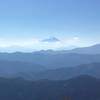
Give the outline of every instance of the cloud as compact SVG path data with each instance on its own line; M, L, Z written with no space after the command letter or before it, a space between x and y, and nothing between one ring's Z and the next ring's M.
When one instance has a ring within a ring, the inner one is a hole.
M78 37L74 37L69 39L67 38L65 39L61 38L59 39L55 37L48 37L50 38L43 39L35 38L21 39L0 39L0 48L4 48L1 50L8 51L27 51L40 50L45 49L43 50L51 49L56 50L60 48L65 48L70 46L71 45L78 44L76 43L80 40L79 39Z
M45 50L52 49L52 50L67 49L71 49L77 47L86 45L86 41L85 43L84 40L79 37L75 36L76 37L69 37L71 38L66 37L58 39L59 38L54 37L50 37L45 39L35 38L19 39L0 39L0 51L4 51L2 52L7 51L9 52L14 51L32 51Z
M17 46L22 46L22 47L35 44L40 40L33 38L29 38L31 39L0 39L0 47L4 47Z
M59 42L61 41L57 38L55 37L51 37L46 39L41 40L41 42L45 42L52 43Z
M81 41L79 37L73 37L67 40L68 45L69 44L77 44Z

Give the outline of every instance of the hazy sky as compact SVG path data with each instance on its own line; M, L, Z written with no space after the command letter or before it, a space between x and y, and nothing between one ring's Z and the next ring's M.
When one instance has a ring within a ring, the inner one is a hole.
M100 42L100 0L0 0L0 47L5 47L9 46L17 48L17 47L21 47L34 49L38 50L39 49L66 48L76 46L85 46L93 44L98 43ZM43 41L46 40L48 41Z

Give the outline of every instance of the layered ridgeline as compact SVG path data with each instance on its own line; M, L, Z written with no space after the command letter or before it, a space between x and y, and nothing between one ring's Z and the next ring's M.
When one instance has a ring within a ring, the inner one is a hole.
M46 80L34 81L27 81L20 79L8 79L0 78L0 100L100 100L100 80L89 76L80 76L69 80L59 81L50 81Z
M86 54L100 54L100 44L97 44L89 47L77 48L70 50L65 50L61 52L69 53L73 53Z
M3 76L7 76L11 74L14 74L22 72L26 73L37 72L43 71L47 69L45 67L38 64L37 64L30 62L14 61L0 60L0 75Z
M19 52L13 53L0 53L0 60L18 61L28 62L32 62L33 63L38 64L47 68L50 69L60 68L65 67L78 66L76 65L91 63L96 62L100 62L100 45L95 45L95 46L83 48L70 50L60 51L51 51L53 50L42 51L30 53L23 53Z
M49 50L45 51L41 51L30 53L23 53L19 52L13 53L0 53L0 76L10 76L23 77L31 79L67 79L73 76L77 76L77 74L87 74L95 76L99 76L99 72L92 72L94 71L98 71L99 69L99 63L97 64L93 64L95 62L100 62L100 55L99 51L100 45L96 45L94 46L83 48L70 50L60 51L55 51ZM80 65L84 66L82 67L78 66ZM93 68L91 67L93 65L94 66ZM88 65L89 67L90 65L89 69L88 70ZM91 55L90 53L91 51ZM83 52L84 51L86 52ZM95 67L96 66L98 67ZM73 68L74 67L76 68ZM79 70L81 71L78 71ZM43 72L40 72L41 71Z
M34 72L32 73L20 73L14 74L9 77L13 77L11 76L15 77L21 77L25 79L38 80L42 80L46 79L51 80L64 80L68 79L82 75L88 75L98 78L100 78L100 63L92 63L90 64L83 64L78 66L66 68L62 68L50 70L43 71L35 73Z

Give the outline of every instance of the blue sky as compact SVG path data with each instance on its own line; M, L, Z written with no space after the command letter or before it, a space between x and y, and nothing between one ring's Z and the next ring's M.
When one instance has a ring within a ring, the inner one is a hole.
M26 46L33 46L33 50L41 47L41 49L45 48L46 49L55 48L59 48L60 45L61 45L62 48L66 46L85 46L93 44L98 43L100 42L100 0L0 0L0 46ZM45 43L47 44L42 43L42 40L52 38L54 37L60 40L62 42L60 44L58 43ZM51 46L52 44L53 46L52 48ZM50 46L46 46L49 45L51 45ZM37 44L38 46L35 45Z

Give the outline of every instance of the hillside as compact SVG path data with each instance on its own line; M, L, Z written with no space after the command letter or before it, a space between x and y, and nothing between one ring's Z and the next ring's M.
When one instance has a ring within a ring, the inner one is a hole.
M89 47L77 48L72 50L66 51L65 52L69 53L73 53L86 54L100 54L100 44L97 44Z
M10 61L4 60L0 60L0 76L8 76L12 74L21 73L19 72L23 73L26 72L24 73L38 72L46 70L46 68L38 64L37 64L30 62L16 61Z
M78 66L76 65L91 63L96 62L100 62L100 56L99 54L97 55L79 54L71 53L62 53L64 54L60 53L56 54L56 53L53 54L49 53L49 54L45 52L44 53L42 52L36 52L32 53L0 53L0 60L4 60L15 61L19 61L35 63L45 67L49 69L53 69L67 67Z
M41 79L56 80L64 80L79 76L80 75L88 75L93 76L97 78L100 78L100 63L93 63L89 64L83 64L75 67L74 65L74 67L66 68L62 68L51 70L44 71L37 73L32 72L34 73L27 73L28 75L28 79L25 74L25 73L16 74L15 77L18 77L19 76L24 78L27 79L40 80Z
M22 79L8 79L0 78L0 99L3 100L67 100L65 99L72 100L99 100L100 98L100 80L98 80L92 77L88 76L80 76L69 80L63 81L50 81L46 80L34 81L26 81Z

